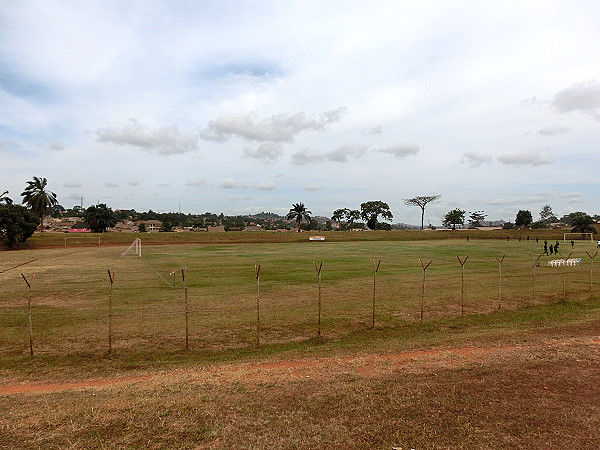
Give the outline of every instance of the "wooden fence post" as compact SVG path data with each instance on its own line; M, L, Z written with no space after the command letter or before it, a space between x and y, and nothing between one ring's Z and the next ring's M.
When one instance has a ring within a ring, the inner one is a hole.
M496 258L497 261L499 265L499 289L498 308L496 309L501 310L502 296L502 264L504 260L505 256L504 254L501 258Z
M380 266L381 260L379 260L376 264L374 259L373 262L374 271L373 278L373 286L372 307L372 329L376 328L375 327L375 311L376 291L376 277Z
M532 263L533 269L533 286L532 301L535 302L536 292L536 267L539 266L539 260L543 254L543 253L533 260L533 265Z
M185 313L185 348L187 352L189 349L189 318L188 297L188 293L186 281L186 268L182 268L181 270L183 286L184 286L184 291Z
M420 319L421 323L423 321L424 309L425 284L426 276L426 271L432 261L431 261L425 265L421 259L419 257L419 261L423 271L422 286L422 291L420 307Z
M461 315L464 315L464 266L468 259L467 255L464 260L462 260L457 256L458 261L461 266Z
M115 270L112 271L108 268L109 284L109 294L108 317L108 354L111 354L112 350L112 316L113 318L112 309L112 300L113 286L115 279Z
M569 253L569 254L565 259L564 257L563 272L563 301L567 301L566 294L566 272L567 262L570 258L572 254L573 253Z
M256 340L255 347L258 348L260 343L260 271L261 265L255 265L255 269L257 284L256 307Z
M29 340L30 356L34 356L33 345L33 336L32 315L31 292L31 284L24 275L22 272L21 275L27 285L28 289L28 318ZM31 283L35 277L35 273L34 272Z
M317 267L317 263L313 260L313 264L315 268L317 274L318 284L318 313L317 336L321 337L321 272L323 263L321 262Z
M593 293L593 270L594 260L597 255L598 255L598 251L595 252L593 256L588 252L586 250L586 254L590 257L591 261L590 276L590 298L592 297Z

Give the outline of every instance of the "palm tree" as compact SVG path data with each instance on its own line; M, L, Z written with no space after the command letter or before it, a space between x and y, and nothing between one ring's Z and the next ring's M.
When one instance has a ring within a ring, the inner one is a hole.
M300 232L302 219L310 223L311 216L310 218L311 211L307 211L305 205L302 203L298 203L296 204L292 204L292 208L291 208L286 216L286 219L291 220L295 220L297 224L297 232Z
M9 192L10 191L5 191L1 194L0 195L0 204L2 204L9 205L13 203L12 199L7 196L7 195Z
M101 233L107 231L107 229L116 225L116 219L112 210L113 209L108 208L106 204L100 204L88 207L84 215L85 221L93 232Z
M28 185L20 196L24 196L23 203L26 204L40 219L40 227L43 227L43 218L47 209L57 204L56 194L50 191L46 190L47 180L46 178L33 177L33 180L27 182Z

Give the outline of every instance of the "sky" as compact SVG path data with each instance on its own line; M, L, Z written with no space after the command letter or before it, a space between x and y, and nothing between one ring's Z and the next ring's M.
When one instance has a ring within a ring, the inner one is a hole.
M378 200L388 203L397 223L420 224L420 208L405 205L404 198L440 194L440 200L426 208L425 223L440 224L444 214L453 209L484 212L489 220L513 221L519 209L530 210L536 221L543 205L550 205L558 217L577 210L599 215L598 190L600 127L600 1L352 1L256 1L110 0L92 1L27 0L1 3L0 22L0 188L18 203L28 180L43 176L64 207L105 203L112 208L164 212L250 214L266 211L283 214L300 201L314 214L330 217L337 208L359 209L362 202Z

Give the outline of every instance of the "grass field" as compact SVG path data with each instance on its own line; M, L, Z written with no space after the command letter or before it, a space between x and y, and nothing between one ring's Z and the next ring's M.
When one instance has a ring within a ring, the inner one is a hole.
M150 375L152 380L35 394L15 394L0 398L0 442L10 442L8 448L230 448L389 448L396 446L427 448L546 448L553 447L597 448L599 436L598 346L598 281L591 280L593 243L576 241L574 250L561 242L562 256L582 257L581 266L548 268L546 255L535 268L533 261L543 248L533 240L510 239L350 240L307 242L298 242L273 242L227 242L157 243L143 246L144 258L119 256L125 245L49 248L0 253L0 382L6 386ZM441 348L492 348L481 357L418 354L396 368L386 355ZM29 356L28 291L21 273L31 281L31 294L34 356ZM260 347L255 349L257 289L255 265L260 265ZM185 298L180 269L186 267L190 351L185 351ZM321 337L317 339L317 276L313 262L321 263ZM112 302L112 353L108 355L108 299ZM560 408L577 401L577 411L561 413ZM542 404L549 408L549 417L536 417ZM418 258L429 265L423 291L423 271ZM108 270L117 272L111 295ZM466 261L463 286L458 258ZM297 376L280 363L292 360ZM525 343L525 351L501 351ZM560 338L559 352L548 343ZM574 428L580 431L566 436L560 433ZM382 261L375 278L374 262ZM375 298L375 329L371 329ZM503 257L501 278L498 260ZM423 323L419 319L423 300Z

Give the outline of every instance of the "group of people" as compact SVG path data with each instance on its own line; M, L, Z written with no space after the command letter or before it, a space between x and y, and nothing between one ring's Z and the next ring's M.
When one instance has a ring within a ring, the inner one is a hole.
M544 240L544 249L543 254L546 255L550 255L557 254L557 256L559 252L558 247L559 249L559 244L558 240L554 245L552 244L548 245L547 240Z

